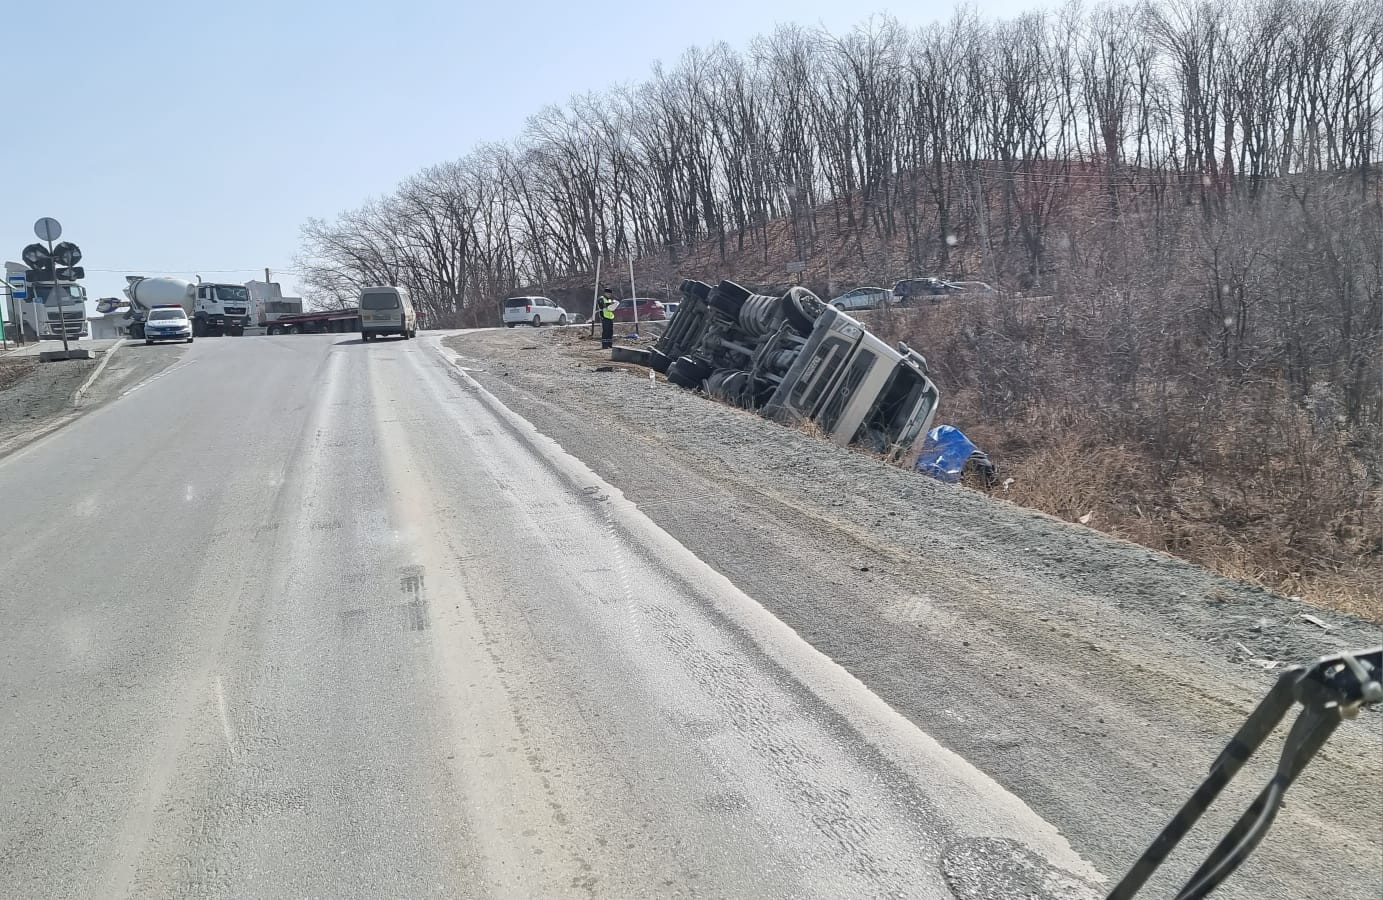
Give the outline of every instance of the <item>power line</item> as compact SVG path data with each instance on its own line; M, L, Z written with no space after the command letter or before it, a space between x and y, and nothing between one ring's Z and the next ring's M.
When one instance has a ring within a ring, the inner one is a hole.
M151 273L157 275L173 275L187 272L216 274L261 273L265 268L264 266L230 269L212 269L196 267L185 267L178 270L166 270L142 267L129 267L102 269L86 267L85 271L109 274L136 273ZM270 271L275 274L304 275L301 271L282 269L270 266Z

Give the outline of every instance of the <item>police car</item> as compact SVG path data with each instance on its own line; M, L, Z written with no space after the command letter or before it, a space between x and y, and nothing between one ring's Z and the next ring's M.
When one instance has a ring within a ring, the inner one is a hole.
M166 341L171 340L193 342L192 326L184 308L178 304L167 306L156 306L149 311L144 327L145 344L152 344L156 341Z

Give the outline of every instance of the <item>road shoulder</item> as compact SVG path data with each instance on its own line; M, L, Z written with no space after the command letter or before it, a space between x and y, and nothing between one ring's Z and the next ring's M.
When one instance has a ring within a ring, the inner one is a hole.
M185 354L182 346L152 345L124 342L98 350L96 359L40 363L31 355L0 355L0 458L7 456L50 434L119 396L121 392L175 364Z
M1302 606L1163 555L853 453L619 367L551 332L517 334L496 329L447 339L479 383L618 488L669 533L941 742L969 759L1067 833L1076 849L1109 873L1121 871L1186 795L1273 678L1250 657L1297 663L1338 648L1383 642L1378 627L1332 614L1329 632L1301 619ZM1295 787L1296 806L1278 825L1303 851L1274 856L1239 897L1307 896L1325 858L1353 891L1378 883L1378 861L1354 858L1344 849L1358 840L1319 822L1383 822L1378 785L1383 767L1378 716L1342 729L1332 752Z

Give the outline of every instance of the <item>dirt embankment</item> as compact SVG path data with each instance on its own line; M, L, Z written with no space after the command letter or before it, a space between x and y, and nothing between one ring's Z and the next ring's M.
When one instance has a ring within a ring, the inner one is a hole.
M645 370L597 371L609 358L572 331L481 331L449 339L479 382L626 493L660 525L926 730L1028 801L1106 873L1119 874L1183 800L1274 677L1265 666L1383 642L1383 629L1360 620L1316 609L1172 558L966 489L945 485L651 379ZM1335 897L1375 898L1383 868L1383 722L1373 714L1343 728L1293 791L1293 803L1249 866L1224 896L1272 900L1319 895L1327 871ZM1203 851L1247 801L1238 790L1191 845ZM1255 791L1266 780L1271 759L1244 773ZM1192 857L1173 869L1185 880ZM1302 616L1309 613L1330 625L1326 630Z

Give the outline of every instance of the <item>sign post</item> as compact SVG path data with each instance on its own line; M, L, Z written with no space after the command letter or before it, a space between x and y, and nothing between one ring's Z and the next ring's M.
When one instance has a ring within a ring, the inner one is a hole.
M17 343L25 343L25 339L22 318L17 303L28 299L26 276L21 272L8 272L6 280L6 286L8 297L8 313L10 325L17 331L16 338ZM3 324L4 316L0 315L0 339L7 348L8 335L4 330Z
M34 229L36 236L47 243L48 258L52 260L54 247L53 243L61 237L62 231L61 225L56 219L49 217L43 217L35 222ZM63 353L67 353L69 349L63 299L67 291L58 284L56 274L56 269L54 269L54 278L50 296L56 294L58 299L59 329L63 344Z
M638 337L638 330L639 316L638 318L637 296L634 279L633 255L631 251L629 262L629 271L631 298L631 302L633 306L633 321L634 323L633 336Z
M60 352L40 353L40 361L95 358L91 350L72 351L69 345L67 320L65 314L66 302L71 296L70 284L84 277L84 271L78 264L82 257L80 249L71 242L54 243L62 236L62 227L56 219L44 216L34 223L34 233L44 244L31 244L24 249L22 256L24 261L35 273L34 301L45 305L56 299L58 313L57 322L64 349ZM36 287L38 282L51 285L46 295ZM46 321L51 325L51 315L46 313ZM85 317L84 306L81 316Z
M602 258L599 254L596 261L595 280L593 291L592 310L590 321L590 336L594 337L600 291L600 283Z

